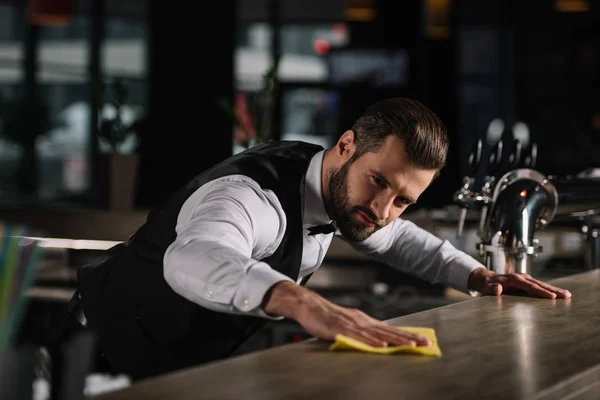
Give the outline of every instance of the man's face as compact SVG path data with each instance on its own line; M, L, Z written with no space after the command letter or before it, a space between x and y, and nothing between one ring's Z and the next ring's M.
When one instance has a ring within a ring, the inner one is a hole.
M409 205L415 202L431 182L436 172L435 170L425 170L414 167L410 162L404 148L402 141L392 134L386 140L381 148L375 153L366 153L353 161L349 160L331 174L329 181L330 208L333 212L333 218L336 222L342 234L348 239L354 241L362 241L400 216Z

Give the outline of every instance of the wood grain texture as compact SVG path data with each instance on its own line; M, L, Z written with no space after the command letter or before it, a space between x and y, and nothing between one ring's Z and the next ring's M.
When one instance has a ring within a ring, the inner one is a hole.
M600 269L552 281L556 285L570 290L573 297L567 300L552 300L517 296L483 297L387 321L392 325L431 327L435 329L443 355L440 359L414 355L380 355L352 352L328 352L329 343L312 340L282 346L149 379L119 391L95 397L94 400L146 399L355 399L526 399L545 400L557 398L600 398Z

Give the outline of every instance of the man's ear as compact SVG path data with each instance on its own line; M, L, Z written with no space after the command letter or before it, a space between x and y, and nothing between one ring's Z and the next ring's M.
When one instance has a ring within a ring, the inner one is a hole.
M349 158L354 154L356 148L355 139L355 133L351 130L346 130L340 137L336 145L336 151L339 156L343 156Z

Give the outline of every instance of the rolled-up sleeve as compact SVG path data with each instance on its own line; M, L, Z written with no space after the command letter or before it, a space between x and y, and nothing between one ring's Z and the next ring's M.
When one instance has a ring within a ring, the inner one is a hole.
M348 242L356 249L380 262L384 263L401 271L435 284L440 284L454 288L463 292L472 294L468 288L468 279L472 271L478 268L485 268L481 263L469 255L454 247L450 242L441 239L416 225L412 222L398 218L390 224L378 231L362 242Z
M260 260L272 254L281 242L286 228L285 215L276 196L270 191L264 190L253 180L245 176L233 175L208 183L196 191L186 202L180 212L176 228L177 238L168 248L164 257L164 278L176 293L201 306L218 312L253 315L271 319L280 319L266 314L260 306L267 291L276 283L283 280L292 281L289 277L275 270Z

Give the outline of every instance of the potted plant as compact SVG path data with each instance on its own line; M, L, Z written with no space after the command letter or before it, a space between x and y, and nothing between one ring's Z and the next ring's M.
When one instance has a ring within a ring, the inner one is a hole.
M125 116L126 111L132 112L127 104L128 98L128 93L122 82L116 80L110 85L109 102L99 113L100 117L98 134L100 153L100 173L101 193L104 198L103 205L112 210L126 211L133 209L139 156L136 152L137 129L139 118L134 118L127 122Z
M234 127L234 143L245 149L257 144L267 142L272 139L273 112L279 91L279 85L278 73L280 61L280 56L278 56L262 78L262 86L258 91L249 93L243 93L238 91L235 95L233 106L227 99L219 98L219 104L232 119Z

